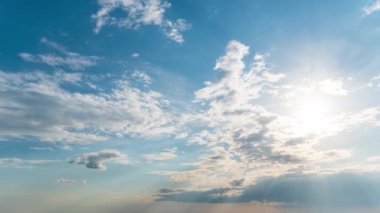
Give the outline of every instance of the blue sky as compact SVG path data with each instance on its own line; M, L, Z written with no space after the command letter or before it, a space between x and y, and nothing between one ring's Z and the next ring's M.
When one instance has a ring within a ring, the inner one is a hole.
M377 41L380 35L380 0L345 1L301 0L276 1L260 0L223 1L184 0L180 1L158 0L109 0L15 1L5 0L0 2L0 138L0 212L236 212L378 212L380 204L380 147L379 143L380 111L380 49Z

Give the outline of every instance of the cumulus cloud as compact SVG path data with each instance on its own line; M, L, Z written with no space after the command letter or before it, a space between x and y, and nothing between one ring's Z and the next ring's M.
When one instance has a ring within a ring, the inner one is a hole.
M159 27L168 38L178 43L184 42L182 32L189 29L190 25L183 19L178 19L174 21L165 18L165 10L171 6L170 3L164 0L97 0L100 7L96 14L92 15L91 18L95 21L96 25L94 29L94 33L99 33L104 26L110 25L119 27L136 29L145 25L154 25ZM125 15L121 17L114 16L113 12L120 9Z
M28 62L45 64L52 67L57 68L68 68L72 70L83 70L89 67L95 66L100 57L94 56L85 56L78 53L69 51L63 46L59 44L49 40L46 38L42 38L41 43L47 46L54 51L50 53L38 54L33 54L25 52L20 53L19 56L24 60Z
M257 53L253 55L252 61L248 67L245 61L249 53L249 47L237 41L231 41L227 45L225 54L216 60L215 69L222 73L216 82L206 82L204 87L195 92L195 102L201 103L201 110L184 117L196 128L189 132L188 139L188 144L203 146L206 153L201 155L197 161L188 164L192 169L177 171L154 171L153 174L168 176L170 180L184 185L183 189L196 190L235 187L233 193L238 193L237 186L242 188L254 183L263 176L277 177L286 174L332 173L350 169L340 162L349 159L352 155L352 149L316 149L315 145L320 143L325 138L364 124L378 125L379 118L378 108L369 108L350 113L338 113L329 117L331 123L311 133L302 133L294 127L296 122L290 114L282 114L269 110L265 103L273 99L276 104L281 104L282 95L287 92L282 85L286 76L281 73L274 73L267 64L266 55ZM313 88L319 92L326 95L341 96L350 94L343 87L342 80L328 79L324 81L313 82ZM333 164L331 167L326 166L327 162Z
M0 71L0 124L0 137L23 137L34 136L43 141L68 142L78 142L83 143L104 140L108 137L129 135L135 137L148 137L173 134L176 130L173 126L172 116L169 107L170 103L159 93L148 88L143 90L132 86L129 81L122 78L116 81L113 88L107 93L94 93L90 94L67 90L64 86L73 84L83 86L90 82L79 73L54 72L50 74L43 72L9 73Z
M379 11L380 9L380 1L378 0L373 0L371 4L362 8L363 15L366 16L367 16Z
M177 148L173 148L171 149L167 149L161 152L156 153L146 154L144 156L145 159L149 161L160 161L169 160L177 157Z
M70 161L73 164L84 165L88 168L94 169L105 170L106 170L106 166L103 164L106 162L111 162L121 164L130 164L130 162L126 154L124 154L117 150L103 150L96 152L86 153Z

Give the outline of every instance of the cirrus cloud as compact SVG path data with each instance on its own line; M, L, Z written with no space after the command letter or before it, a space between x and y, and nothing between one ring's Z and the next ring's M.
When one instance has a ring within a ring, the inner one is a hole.
M182 32L190 28L190 25L183 19L178 19L174 21L168 19L164 17L166 9L170 7L170 3L164 0L97 0L100 7L96 14L92 15L91 18L96 22L96 26L93 31L98 34L104 26L110 25L119 27L136 29L145 25L154 25L159 27L165 35L168 38L178 43L184 43ZM123 17L119 17L113 16L113 12L119 9L124 13L125 13Z
M19 53L19 55L24 61L36 63L41 63L56 68L68 68L72 70L83 70L89 67L95 66L100 58L96 56L85 56L75 52L68 51L66 48L59 44L49 40L46 38L42 38L41 43L46 45L55 51L51 53L37 54L33 54L25 52Z

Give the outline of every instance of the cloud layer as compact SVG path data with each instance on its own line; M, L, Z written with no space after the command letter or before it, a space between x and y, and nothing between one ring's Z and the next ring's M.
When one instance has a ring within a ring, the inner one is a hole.
M378 206L380 191L378 179L378 175L366 176L366 177L350 174L338 174L319 177L317 176L284 176L276 178L264 178L255 184L245 188L241 194L231 196L227 194L235 189L233 188L218 188L210 190L200 191L179 191L161 190L158 200L163 201L193 202L202 203L245 203L260 202L281 205L289 207L293 206L332 207L371 207Z
M0 71L0 122L4 124L0 128L0 137L21 137L32 136L44 141L76 142L83 143L94 141L104 140L111 136L121 136L126 135L148 137L169 134L173 134L175 130L168 112L164 109L169 107L169 103L160 93L147 89L142 90L131 85L130 81L122 79L117 80L114 84L115 88L108 93L85 93L67 90L67 86L74 86L87 87L90 82L79 73L68 73L60 71L50 74L42 72L10 73Z

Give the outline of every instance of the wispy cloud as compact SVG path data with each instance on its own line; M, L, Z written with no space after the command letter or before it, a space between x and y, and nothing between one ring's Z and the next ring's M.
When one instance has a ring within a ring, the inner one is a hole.
M96 26L94 30L95 33L99 33L103 27L109 25L126 28L136 29L144 25L154 25L159 27L168 38L178 43L184 42L182 32L189 29L190 25L183 19L178 19L174 21L165 18L165 10L171 6L170 3L164 0L133 0L129 1L117 0L99 0L98 3L100 7L97 13L91 16L96 23ZM121 9L124 13L124 17L118 17L111 15L116 9Z
M380 11L380 1L378 0L373 0L371 4L362 8L363 14L365 16L367 16L379 11Z
M348 94L348 92L343 86L343 81L340 79L327 79L320 82L319 83L319 89L323 92L328 94L340 96L344 96Z
M65 90L64 85L70 84L85 85L89 82L78 73L57 72L50 74L44 72L14 73L0 72L0 122L4 124L0 126L0 136L5 137L21 137L34 136L43 141L72 142L84 143L94 141L104 140L111 136L121 137L125 135L146 137L175 134L176 130L172 124L172 116L170 116L169 103L161 94L148 88L143 90L132 86L129 81L121 78L115 82L114 89L107 93L99 93L89 94ZM147 81L145 75L138 75Z
M78 184L82 185L86 185L87 183L87 181L83 179L82 180L72 179L62 178L58 178L60 179L56 179L55 182L58 185L78 185Z
M138 81L145 84L149 84L148 85L152 83L152 78L143 71L136 70L132 73L132 77L136 79Z
M17 158L0 158L0 167L6 167L25 168L31 168L35 166L36 165L46 164L51 163L55 163L60 161L58 160L52 160L38 159L28 160Z
M37 63L41 63L57 68L67 68L73 70L83 70L89 67L95 66L100 57L94 56L84 56L78 53L69 51L63 46L59 44L49 40L46 38L42 38L41 43L51 48L55 52L40 54L33 54L25 52L20 53L19 56L24 60L28 62Z
M161 152L156 153L146 154L144 156L145 159L149 161L160 161L169 160L177 157L177 148L173 148L171 149L167 149Z
M54 151L54 149L50 147L30 147L31 150L40 151Z

